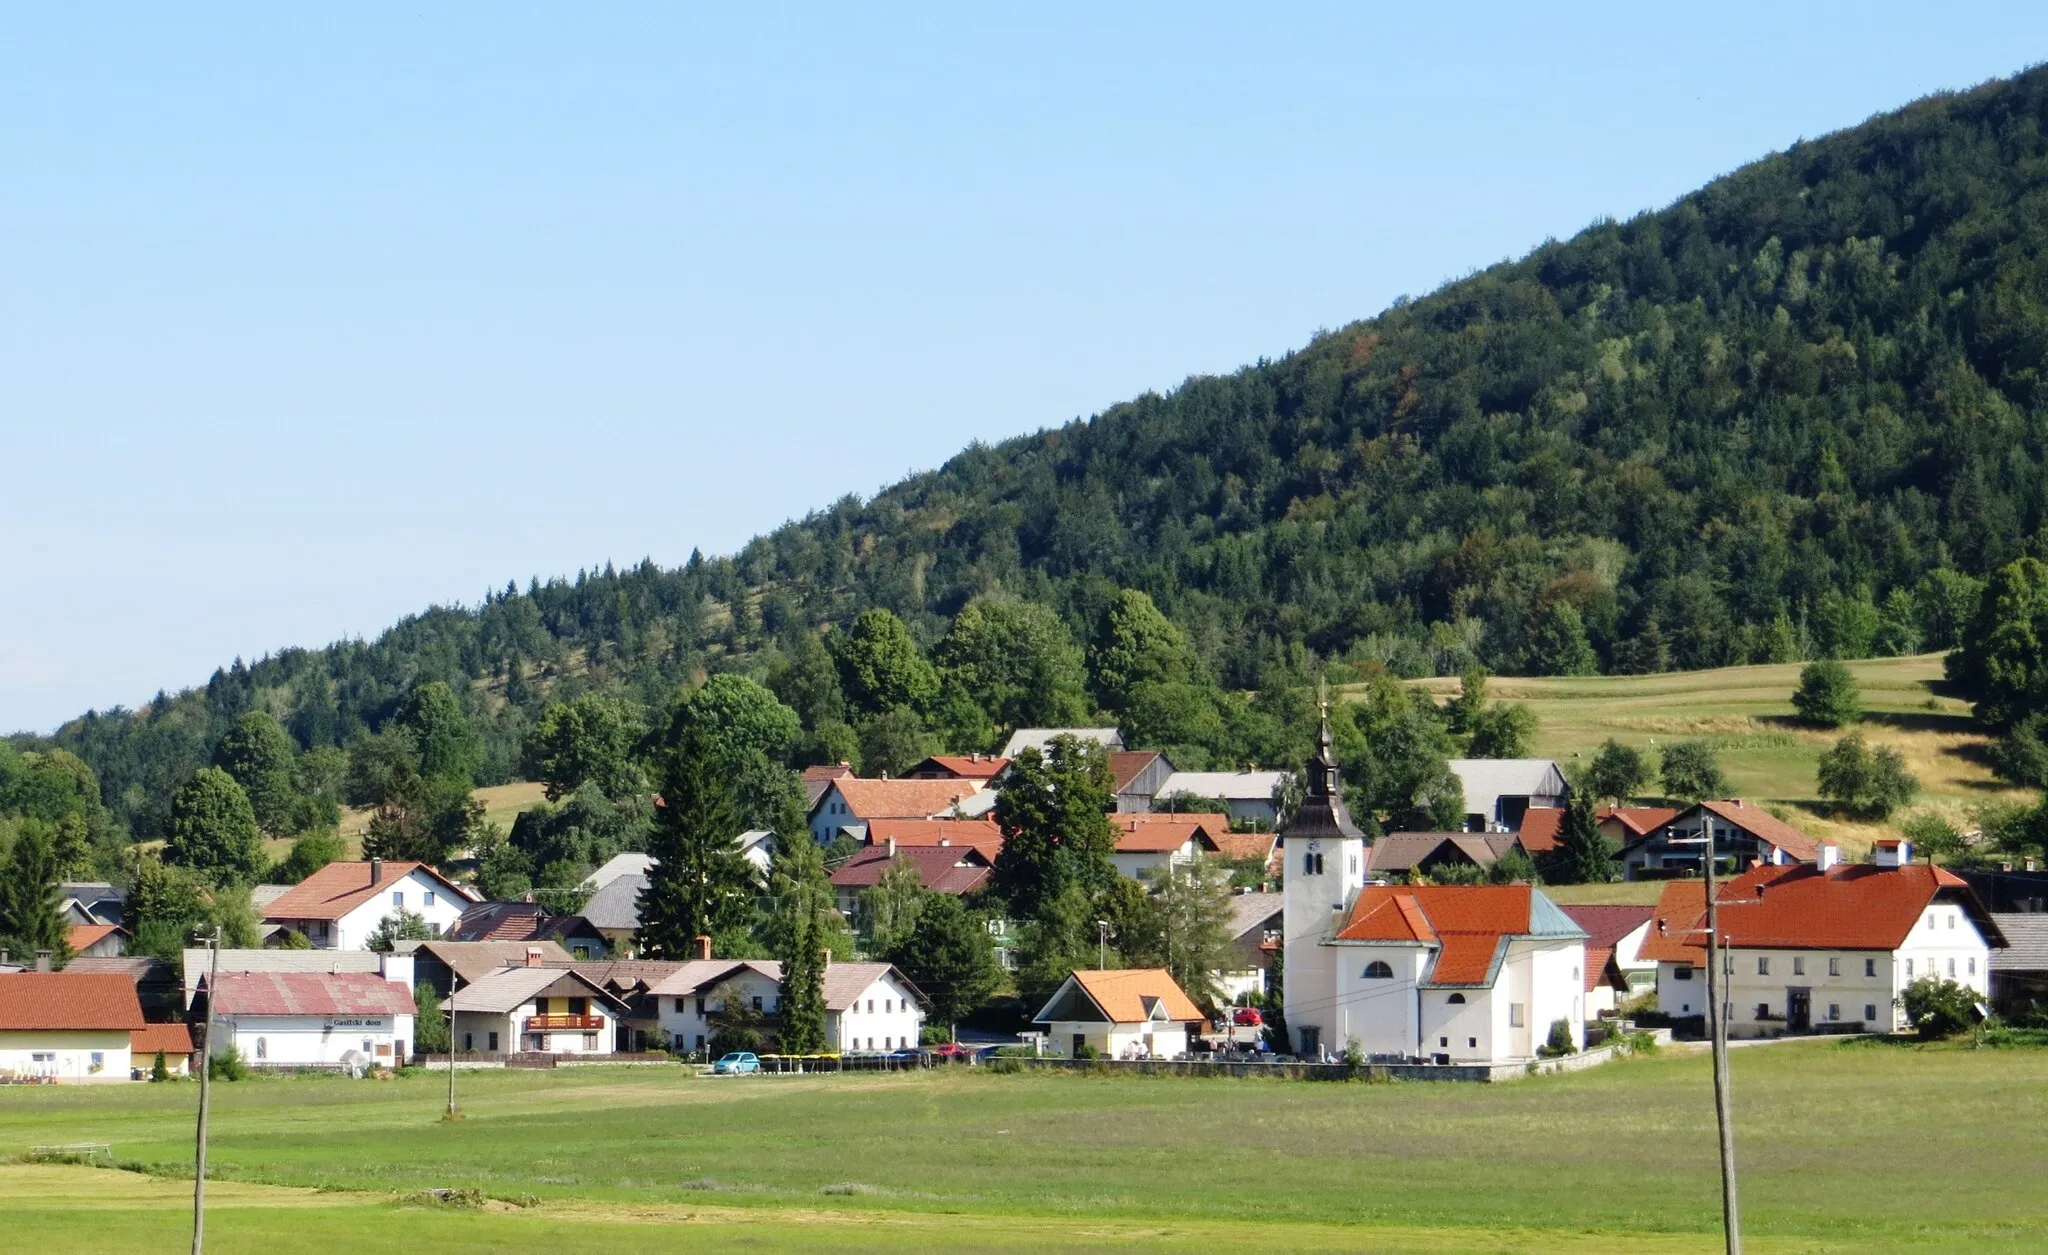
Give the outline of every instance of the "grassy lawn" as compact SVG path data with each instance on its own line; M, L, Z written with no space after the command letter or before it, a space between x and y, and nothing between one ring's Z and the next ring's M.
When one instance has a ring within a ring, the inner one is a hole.
M545 801L545 786L537 782L515 782L509 784L480 788L473 791L472 796L483 804L485 822L497 824L508 833L518 814ZM373 808L344 808L338 831L348 843L352 857L360 855L361 839L374 812ZM279 842L279 851L288 852L290 842ZM282 855L278 852L273 852L274 857Z
M442 1079L250 1081L217 1089L212 1159L226 1178L209 1231L218 1250L250 1249L331 1236L370 1251L441 1240L465 1249L675 1250L674 1224L694 1227L702 1241L777 1249L1150 1249L1222 1242L1241 1249L1437 1251L1713 1250L1718 1222L1708 1070L1701 1056L1673 1054L1503 1086L1359 1085L969 1072L711 1080L664 1068L472 1073L460 1078L466 1120L439 1124ZM1922 1050L1816 1041L1735 1052L1746 1229L1760 1251L2040 1249L2048 1245L2048 1197L2033 1180L2048 1155L2048 1051ZM183 1228L181 1183L141 1175L35 1165L0 1168L0 1207L17 1250L169 1248ZM177 1168L187 1162L195 1087L0 1089L0 1157L46 1142L110 1142L120 1159ZM397 1207L394 1198L431 1187L479 1188L502 1202L483 1212Z
M1846 852L1861 853L1883 828L1838 820L1814 796L1818 757L1843 733L1805 728L1794 722L1790 696L1797 685L1800 663L1645 676L1492 678L1487 689L1493 700L1527 703L1539 717L1536 753L1566 763L1589 756L1607 738L1645 748L1692 737L1712 741L1737 795L1766 803L1805 832L1841 843ZM1943 673L1940 654L1864 661L1846 663L1860 686L1865 712L1861 729L1869 742L1897 746L1924 789L1914 807L1938 810L1961 822L1974 804L1991 799L2027 800L2030 794L2005 788L1981 761L1986 738L1971 725L1968 704L1938 692ZM1417 682L1444 698L1457 692L1455 678Z

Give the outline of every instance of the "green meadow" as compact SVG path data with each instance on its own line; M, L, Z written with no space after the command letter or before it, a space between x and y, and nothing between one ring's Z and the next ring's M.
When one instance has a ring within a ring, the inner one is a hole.
M444 1078L252 1080L215 1089L211 1248L274 1251L281 1242L334 1241L352 1249L631 1251L742 1244L763 1249L1159 1249L1223 1243L1241 1250L1503 1251L1712 1251L1720 1223L1708 1068L1697 1053L1665 1053L1575 1074L1490 1086L1288 1082L945 1070L916 1074L711 1079L668 1067L473 1072L458 1077L464 1120L442 1123ZM2048 1052L1805 1042L1737 1050L1733 1060L1746 1230L1756 1251L2048 1250L2048 1194L2037 1181L2048 1154ZM0 1206L13 1248L42 1252L181 1249L189 1216L190 1139L197 1087L184 1085L0 1089L0 1157L53 1143L106 1142L127 1171L32 1163L0 1165ZM432 1189L476 1190L476 1208L421 1202Z

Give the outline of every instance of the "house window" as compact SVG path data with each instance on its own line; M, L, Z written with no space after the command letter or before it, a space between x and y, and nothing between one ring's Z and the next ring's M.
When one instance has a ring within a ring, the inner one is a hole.
M1363 971L1362 977L1366 979L1390 979L1394 976L1391 966L1385 961L1376 960L1369 963Z
M430 907L436 905L436 892L432 890L428 890L424 892L424 905Z
M754 1011L763 1011L763 1000L761 996L756 995L751 998L751 1004Z
M1792 974L1795 976L1805 976L1804 962L1803 957L1795 956L1792 961L1793 963L1793 970Z
M1440 1047L1448 1047L1448 1036L1440 1036Z
M1929 928L1933 929L1937 926L1935 914L1930 911L1926 917L1926 923Z
M1673 979L1679 981L1692 981L1694 969L1689 965L1675 965L1673 972Z
M871 1015L874 1011L874 1002L871 998L867 1000L867 1010Z
M256 1043L256 1058L260 1060L267 1058L267 1039L263 1037L258 1037Z
M1468 1037L1468 1048L1476 1049L1477 1043L1476 1037Z
M1867 958L1864 960L1865 974L1866 977L1872 977L1876 976L1876 962L1874 958Z
M471 1052L474 1050L473 1033L465 1033L463 1040L463 1048L465 1052Z
M883 1040L883 1049L893 1049L893 1036L885 1036Z
M686 1009L686 999L682 997L675 997L673 1000L673 1009L675 1014L680 1015L684 1014Z
M1905 960L1905 975L1909 980L1913 978L1914 974L1914 960L1910 957Z
M373 1054L374 1050L374 1043L372 1039L362 1039L361 1045L362 1053L367 1056Z
M700 1017L704 1016L706 1012L705 998L700 996L695 999L695 1008L696 1014ZM680 1005L678 1009L680 1012Z
M1756 1019L1761 1020L1768 1019L1770 1014L1769 1003L1757 1003Z
M1967 973L1973 977L1977 971L1976 961L1974 957L1967 959Z
M885 1014L893 1012L893 1007L892 1000L885 998L883 1004L883 1010Z
M1877 1010L1875 1004L1866 1004L1864 1011L1864 1017L1865 1021L1875 1021L1877 1018Z
M1956 926L1956 915L1952 911L1947 918L1947 927L1952 931Z
M1322 874L1324 867L1323 855L1319 852L1305 852L1303 862L1303 872L1307 875L1318 875Z
M1840 964L1840 959L1837 957L1830 957L1828 961L1828 975L1832 977L1837 977L1841 975Z
M391 905L395 907L403 907L404 903L404 894L402 890L399 891L393 891L391 895Z
M1511 1027L1524 1027L1524 1003L1511 1003L1509 1009L1510 1013L1509 1022Z
M568 999L568 1014L575 1016L583 1016L588 1014L588 1004L586 998L573 997Z
M594 1033L585 1033L583 1036L583 1048L585 1052L594 1051L598 1048L598 1034Z
M1826 1018L1830 1021L1839 1021L1840 1017L1840 1009L1839 1004L1834 1004L1830 1003L1828 1007Z
M1458 992L1453 992L1446 998L1447 1004L1462 1005L1466 1003L1466 996Z
M499 1034L494 1031L487 1033L487 1050L494 1053L499 1050Z
M1956 974L1956 962L1954 957L1951 956L1946 959L1946 975L1952 979Z
M1769 958L1766 956L1759 956L1757 960L1757 974L1763 976L1769 974Z

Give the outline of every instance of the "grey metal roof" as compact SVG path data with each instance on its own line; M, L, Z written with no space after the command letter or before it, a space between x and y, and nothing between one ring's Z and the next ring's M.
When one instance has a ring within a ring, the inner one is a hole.
M364 950L312 950L224 949L219 952L218 970L223 974L244 972L381 973L383 956L379 952ZM211 960L208 949L188 948L182 951L184 984L187 991L196 990L200 979L207 974Z
M618 876L601 886L584 905L580 914L594 926L601 929L635 930L639 927L638 898L649 882L645 874L627 874Z
M1532 887L1530 891L1530 914L1528 935L1544 937L1574 937L1586 939L1590 934L1542 892Z
M1280 771L1198 772L1176 771L1162 782L1155 796L1166 797L1182 793L1198 797L1218 797L1233 801L1271 801L1277 788L1286 780L1288 773Z
M1239 894L1229 900L1230 919L1227 926L1231 937L1235 939L1262 928L1267 921L1284 910L1284 895L1277 893L1254 893Z
M1098 728L1018 728L1010 737L1001 752L1001 757L1015 758L1021 749L1031 747L1043 751L1055 736L1068 735L1080 740L1092 740L1112 750L1120 750L1125 748L1120 732L1114 727Z
M1989 967L1994 971L2023 972L2048 972L2048 913L1992 913L1992 919L2008 944L2002 948L1992 948L1989 953Z

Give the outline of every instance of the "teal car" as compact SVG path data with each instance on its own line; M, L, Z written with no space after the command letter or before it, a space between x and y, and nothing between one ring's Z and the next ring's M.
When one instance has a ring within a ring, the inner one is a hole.
M760 1072L760 1062L758 1056L751 1052L731 1052L717 1060L713 1066L715 1075L736 1075Z

